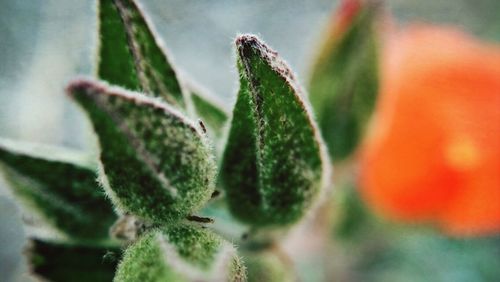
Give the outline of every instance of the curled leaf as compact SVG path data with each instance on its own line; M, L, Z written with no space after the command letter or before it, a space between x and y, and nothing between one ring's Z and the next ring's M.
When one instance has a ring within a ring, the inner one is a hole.
M83 108L87 113L97 134L101 148L102 182L113 203L122 211L137 215L152 222L161 223L171 223L186 217L201 207L210 197L214 189L214 180L216 173L215 163L210 146L205 135L199 127L168 105L138 93L128 92L119 88L112 88L102 83L89 80L80 80L72 83L67 91Z
M96 179L96 166L92 164L84 154L70 150L4 139L0 139L0 166L8 183L13 196L21 202L26 218L34 218L38 220L28 226L35 232L33 235L47 239L60 239L90 243L101 243L109 240L108 229L117 218ZM49 229L56 237L45 237ZM43 223L41 228L33 228L40 225L39 220Z
M146 234L126 250L124 257L117 270L115 281L224 281L245 281L245 269L237 255L233 246L207 229L191 225L179 225L167 229L153 230Z
M240 89L234 110L228 139L224 154L221 175L227 194L230 209L237 218L254 226L272 226L287 225L300 219L310 207L322 187L322 180L327 179L328 161L323 153L323 146L307 107L291 72L275 51L271 50L254 36L244 35L237 38L238 66L240 74Z

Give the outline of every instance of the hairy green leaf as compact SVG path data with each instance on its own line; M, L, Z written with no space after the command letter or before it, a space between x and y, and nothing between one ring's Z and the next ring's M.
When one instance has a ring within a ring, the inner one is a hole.
M291 72L275 51L271 50L254 36L244 35L237 38L238 66L240 73L240 89L233 113L231 127L223 159L221 174L226 191L230 209L237 218L254 226L270 226L287 225L300 219L311 205L322 185L322 177L327 178L328 162L324 157L323 147L311 116Z
M327 145L331 156L334 161L341 160L349 156L356 148L363 133L374 106L378 89L378 81L377 40L374 24L376 19L377 7L375 3L367 1L354 17L351 24L344 34L338 35L336 34L327 39L313 70L309 88L311 103L316 112L320 129Z
M126 250L124 257L117 270L115 281L224 281L244 281L245 270L240 261L233 246L207 229L192 225L181 224L167 229L155 230L145 234L136 242Z
M98 77L113 84L133 90L142 91L151 96L160 97L169 103L184 108L185 104L182 90L174 69L170 63L162 43L153 28L151 22L147 19L138 3L132 0L99 0L99 24L100 44L99 48Z
M103 168L102 181L107 193L118 209L136 215L154 223L172 223L184 218L199 209L210 197L214 189L214 180L216 173L214 157L205 135L199 127L166 104L138 93L128 92L120 88L109 87L105 84L89 80L74 81L67 90L87 113L98 136L101 149L100 157Z
M37 240L33 240L28 248L27 253L31 270L36 277L42 278L48 281L64 281L85 282L89 281L98 282L105 282L112 281L121 253L119 248L90 247L50 243Z
M43 228L55 230L60 239L93 243L103 242L109 240L108 229L117 218L110 204L105 198L105 194L99 186L96 179L96 165L89 162L87 157L80 153L68 150L4 139L0 139L0 163L6 178L10 184L11 192L22 204L24 211L28 216L32 214L47 224Z

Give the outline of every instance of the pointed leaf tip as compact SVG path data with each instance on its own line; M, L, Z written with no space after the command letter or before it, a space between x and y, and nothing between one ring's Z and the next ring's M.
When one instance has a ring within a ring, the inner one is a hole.
M300 88L296 84L296 80L294 74L288 66L285 61L280 58L278 53L269 47L255 35L248 34L244 34L237 37L235 42L237 49L239 58L245 65L245 62L249 63L253 56L257 56L264 60L279 74L288 80L288 82L294 84L296 92L299 92ZM250 73L252 71L247 71Z
M68 87L70 94L86 111L93 125L101 146L102 183L113 202L120 210L134 214L153 222L166 223L176 222L199 209L209 198L214 189L214 180L216 173L214 157L205 135L198 125L187 119L179 112L159 100L115 87L110 87L103 83L89 80L77 80Z
M242 35L235 40L238 54L238 66L240 73L240 89L234 110L228 140L224 154L221 175L227 194L230 208L234 215L243 221L255 226L273 226L288 225L300 219L310 207L321 187L328 168L328 162L323 153L324 148L308 109L292 73L286 64L275 51L268 47L253 35Z

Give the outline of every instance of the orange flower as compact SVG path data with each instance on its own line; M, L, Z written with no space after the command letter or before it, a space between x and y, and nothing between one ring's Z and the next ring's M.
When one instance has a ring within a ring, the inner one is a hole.
M361 151L361 171L360 184L364 198L375 210L391 218L409 221L430 222L436 224L450 234L459 235L490 234L500 230L500 46L487 46L456 30L425 26L414 26L390 39L384 51L380 95L372 125Z

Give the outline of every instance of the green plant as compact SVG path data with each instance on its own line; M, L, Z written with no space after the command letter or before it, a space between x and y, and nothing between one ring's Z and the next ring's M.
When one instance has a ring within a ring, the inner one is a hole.
M318 122L331 156L335 162L343 160L352 155L365 131L366 125L374 107L378 90L378 57L376 19L380 9L378 1L343 1L338 14L331 20L338 21L333 23L315 61L309 84L309 88L311 103L316 111Z
M289 270L291 262L279 248L279 242L290 228L295 225L309 213L330 182L330 161L307 100L292 72L278 54L253 35L240 35L236 40L237 65L240 76L240 87L232 115L178 77L166 54L161 41L136 2L131 0L98 0L99 45L96 78L79 78L69 84L67 93L83 110L92 124L99 144L99 159L87 154L0 139L0 161L15 196L25 203L26 211L45 220L34 234L35 241L30 253L33 270L40 276L58 281L72 279L77 272L81 281L113 278L117 281L245 281L247 276L252 281L289 281L295 279L293 271ZM237 243L239 249L222 237L234 230L219 230L209 225L215 220L228 220L228 226L236 225L235 218L249 229ZM83 258L96 276L89 276L77 262L67 258L73 249L88 254ZM318 69L312 81L321 86L317 92L324 91L330 69ZM227 209L234 218L214 219L202 215L208 210L214 214ZM368 25L372 19L365 14L358 25ZM321 118L323 129L336 122ZM53 259L58 259L63 269L54 268ZM341 56L349 42L332 56ZM352 37L362 37L355 29L348 33ZM352 72L364 72L365 68L352 67ZM104 258L110 258L107 264L96 263ZM221 200L216 199L221 190L225 192ZM336 97L350 96L339 91ZM341 73L337 81L348 75ZM326 116L322 107L320 117Z

